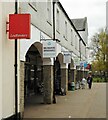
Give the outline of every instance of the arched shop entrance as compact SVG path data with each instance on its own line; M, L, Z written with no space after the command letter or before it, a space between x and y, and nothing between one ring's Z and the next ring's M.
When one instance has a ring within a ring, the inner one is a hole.
M55 93L59 95L63 95L64 94L65 95L67 91L68 81L68 68L66 68L66 63L63 63L63 57L64 57L62 53L59 53L57 57L56 56L55 67Z
M24 100L25 106L30 104L34 104L43 103L43 91L44 93L43 88L44 88L43 79L43 63L41 55L39 51L35 45L34 43L32 46L31 44L31 46L27 52L25 58L26 56L25 67L25 72L24 87L24 98L25 98Z
M24 58L26 59L21 59L20 62L20 108L21 116L25 115L23 116L27 117L25 116L26 110L27 110L31 108L31 106L36 106L37 104L39 105L40 103L51 104L53 101L53 63L53 59L47 58L43 58L42 55L42 51L43 47L41 43L40 42L36 42L31 45L28 45L24 50L22 53L22 58L26 57Z

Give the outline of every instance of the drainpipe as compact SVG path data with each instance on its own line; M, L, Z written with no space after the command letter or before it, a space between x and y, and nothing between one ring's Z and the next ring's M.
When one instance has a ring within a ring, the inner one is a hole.
M55 1L53 1L53 40L55 40Z
M55 104L56 103L55 92L55 58L53 58L54 63L53 72L53 103ZM53 1L53 40L55 40L55 3L57 2Z
M80 62L81 60L81 38L79 41L79 46L80 58Z
M17 39L15 39L15 66L14 64L15 68L15 120L18 120L18 86L17 83L18 85L17 80L18 82L17 77L17 73L18 75L17 70ZM18 14L18 2L19 1L15 0L15 14Z

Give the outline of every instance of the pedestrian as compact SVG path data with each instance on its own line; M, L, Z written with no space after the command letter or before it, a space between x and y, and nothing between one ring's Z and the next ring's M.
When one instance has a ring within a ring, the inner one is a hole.
M89 73L87 80L88 86L90 90L92 86L92 84L93 79L91 73Z
M82 78L81 83L82 90L83 88L84 90L86 86L86 82L87 83L85 78Z

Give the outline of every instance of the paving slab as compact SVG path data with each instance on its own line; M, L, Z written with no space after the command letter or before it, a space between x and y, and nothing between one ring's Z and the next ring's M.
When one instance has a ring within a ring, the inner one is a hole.
M93 83L92 89L87 89L89 88L83 89L81 89L73 91L69 91L67 95L65 96L56 96L57 100L57 103L55 104L48 104L50 105L41 104L37 105L33 104L25 107L24 116L24 118L106 118L106 84L104 83Z

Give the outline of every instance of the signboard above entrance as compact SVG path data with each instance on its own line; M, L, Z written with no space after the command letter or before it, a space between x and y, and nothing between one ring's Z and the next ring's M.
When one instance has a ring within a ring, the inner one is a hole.
M31 32L30 27L30 22L31 24L30 19L30 14L9 14L9 39L30 39L30 30Z
M71 53L68 52L68 51L64 51L66 52L63 52L64 58L64 63L71 63Z
M56 55L56 41L50 40L46 40L42 42L43 44L43 57L46 58L54 58Z

